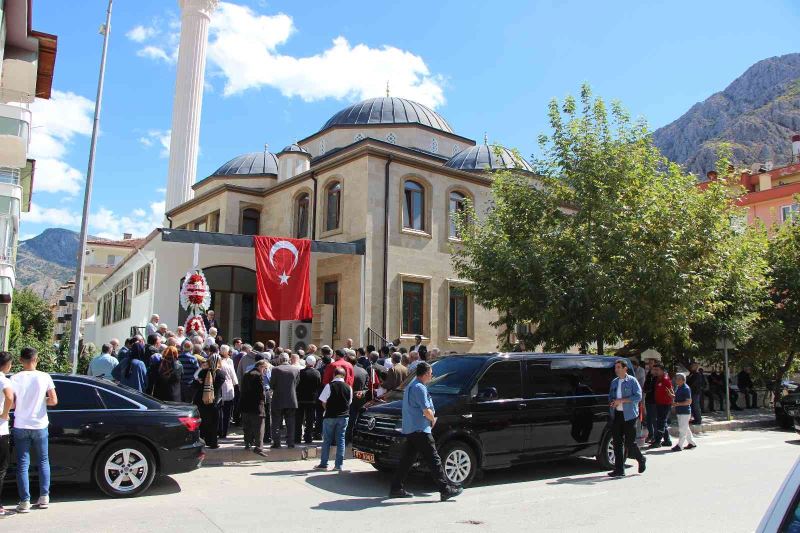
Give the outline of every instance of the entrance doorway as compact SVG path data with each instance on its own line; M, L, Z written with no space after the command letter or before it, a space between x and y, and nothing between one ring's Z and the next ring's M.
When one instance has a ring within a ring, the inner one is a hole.
M272 340L278 343L280 334L280 322L256 320L256 275L254 270L238 266L214 266L203 269L211 292L211 307L215 312L220 334L227 344L234 338L239 337L246 343L264 342ZM188 316L188 312L182 308L178 310L180 324L184 324Z

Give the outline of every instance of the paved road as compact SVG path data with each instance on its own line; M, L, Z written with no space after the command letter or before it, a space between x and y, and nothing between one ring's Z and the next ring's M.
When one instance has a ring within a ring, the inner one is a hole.
M2 519L0 528L3 532L30 531L88 532L189 531L193 533L223 531L333 531L338 528L385 532L406 531L610 531L617 533L629 531L708 531L745 532L754 529L786 473L800 453L800 440L795 433L767 430L716 432L700 438L698 449L674 454L661 449L649 452L648 470L643 476L630 472L626 479L613 480L597 469L593 460L577 459L489 473L455 501L440 503L434 489L421 478L412 481L408 488L420 496L412 500L386 500L387 478L362 462L347 460L345 474L311 472L312 462L268 463L252 466L206 467L195 472L158 480L145 496L130 500L110 500L88 487L56 486L51 509ZM3 501L9 503L15 496L14 489L4 491Z

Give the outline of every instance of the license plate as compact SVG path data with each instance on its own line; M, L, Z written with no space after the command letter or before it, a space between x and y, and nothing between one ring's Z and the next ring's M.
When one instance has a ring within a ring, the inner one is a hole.
M364 452L359 450L353 450L354 458L362 460L372 464L376 463L375 462L375 457L373 453Z

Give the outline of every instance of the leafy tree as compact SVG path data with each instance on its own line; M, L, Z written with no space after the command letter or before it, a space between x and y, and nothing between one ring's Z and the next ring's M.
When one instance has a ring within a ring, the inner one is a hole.
M18 317L22 332L34 336L42 342L49 342L52 337L53 331L53 318L48 303L29 289L24 289L20 290L15 290L12 301L12 316Z
M752 341L743 347L743 355L751 357L756 367L772 376L776 392L784 376L798 367L797 355L800 350L800 223L786 223L776 228L768 247L767 256L769 279L768 297L761 311L761 318L757 323Z
M734 268L745 247L758 248L757 235L740 236L731 228L731 219L739 214L724 180L699 191L695 178L665 159L654 147L645 121L632 121L622 107L615 103L609 108L584 85L579 102L568 96L561 105L555 99L548 108L552 135L540 137L544 155L534 163L541 186L515 171L496 174L492 189L494 203L482 221L471 208L456 217L464 244L454 250L454 267L461 276L474 282L470 290L479 304L501 310L500 324L533 323L535 328L525 341L530 346L544 344L546 349L563 349L580 344L585 351L592 342L602 354L605 344L623 340L642 349L652 346L667 354L682 358L695 345L693 325L714 328L720 320L732 320L741 292L750 292L739 285L750 278L738 276Z

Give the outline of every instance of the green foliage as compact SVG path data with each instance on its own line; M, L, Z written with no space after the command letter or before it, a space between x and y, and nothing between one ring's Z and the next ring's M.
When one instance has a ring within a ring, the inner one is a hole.
M54 324L52 315L48 303L29 289L23 289L21 290L15 290L12 301L12 316L18 317L22 332L28 335L32 335L43 342L49 342L52 337Z
M681 359L716 337L721 329L729 329L744 339L748 327L757 317L759 294L763 293L765 263L761 258L767 241L763 230L735 231L730 222L742 213L731 201L730 181L723 179L699 190L693 177L665 159L654 146L645 121L633 121L618 102L608 107L584 85L578 102L569 96L560 104L554 100L548 108L552 135L540 137L544 156L535 162L539 184L515 171L497 173L492 188L494 203L482 221L471 208L457 218L464 243L454 250L454 266L459 275L474 282L471 290L478 304L502 311L498 325L535 324L533 332L525 339L528 346L544 345L546 349L560 350L577 345L586 348L595 341L601 354L605 344L622 341L639 348L655 347L669 358Z
M20 317L12 312L9 323L9 346L14 345L17 341L22 332L22 327Z
M14 344L10 346L10 351L14 356L15 360L12 371L17 371L22 368L19 362L19 355L22 349L26 347L32 347L37 350L39 361L37 369L46 372L56 372L67 373L71 372L71 365L69 359L59 354L55 347L48 342L44 342L35 335L29 332L23 332L18 338Z

